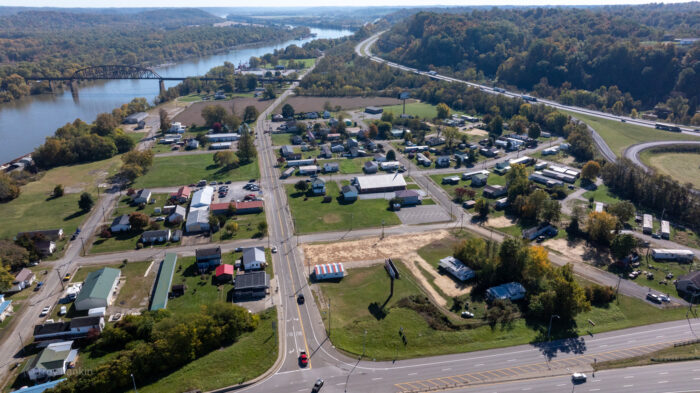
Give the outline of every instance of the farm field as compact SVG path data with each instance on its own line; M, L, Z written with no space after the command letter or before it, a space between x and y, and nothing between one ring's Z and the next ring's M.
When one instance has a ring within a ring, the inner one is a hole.
M187 107L187 108L172 119L173 121L180 122L188 126L188 127L194 124L198 126L203 126L205 122L201 115L202 109L207 106L212 105L220 106L226 109L230 114L233 107L235 110L235 114L242 118L245 108L250 105L255 106L259 113L263 111L274 101L272 100L263 100L251 97L239 97L227 100L205 101L195 102Z
M300 112L323 111L325 103L329 102L332 107L340 106L341 110L345 110L361 108L368 106L382 106L399 104L401 101L396 98L384 97L325 97L303 96L295 96L287 99L285 102L293 106L296 112ZM283 105L279 105L274 111L275 114L280 113Z
M700 154L694 153L673 153L669 152L659 153L654 153L651 149L640 152L640 158L646 165L655 169L662 174L667 175L671 177L682 184L691 183L695 189L700 188Z
M209 181L235 181L246 180L259 177L259 170L256 159L235 169L224 170L213 163L213 154L190 155L161 157L154 158L153 166L145 175L138 178L134 183L133 188L162 187L184 185L195 183L202 179Z

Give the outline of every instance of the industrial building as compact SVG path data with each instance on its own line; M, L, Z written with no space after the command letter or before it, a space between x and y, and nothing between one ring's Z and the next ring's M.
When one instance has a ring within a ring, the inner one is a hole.
M75 309L81 311L102 307L107 307L112 303L120 275L120 270L112 268L102 268L102 269L89 273L85 280L79 293L74 303Z
M212 187L206 186L201 189L197 191L193 194L192 199L190 206L192 208L204 207L211 205L212 200L214 191Z
M406 183L402 174L387 174L385 175L361 176L354 178L353 183L357 186L359 193L372 193L396 191L406 189Z

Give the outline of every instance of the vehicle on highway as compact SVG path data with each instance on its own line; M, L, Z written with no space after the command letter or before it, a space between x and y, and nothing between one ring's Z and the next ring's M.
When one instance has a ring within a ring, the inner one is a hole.
M305 351L302 351L299 356L299 360L300 364L302 367L306 367L308 364L308 357Z
M657 295L656 294L648 293L646 297L646 299L652 302L659 304L663 303L662 302L661 298Z
M276 247L272 247L271 252L273 253L277 253L277 247L275 246Z
M299 294L297 297L297 303L300 304L304 304L305 300L305 298L303 294Z
M40 318L41 317L47 316L51 309L51 306L47 306L43 308L40 314Z
M42 287L45 284L43 283L45 282L42 281L38 282L36 287L35 287L34 291L39 291Z
M526 101L533 102L535 102L539 101L535 97L527 95L522 95L521 98Z
M319 392L322 387L324 383L323 379L319 378L315 383L313 387L312 392L313 393Z
M474 316L475 315L471 312L467 311L463 311L461 314L461 317L464 318L473 318Z
M585 373L576 372L574 373L573 373L571 378L574 383L581 383L586 382L587 378L587 377Z
M505 89L497 87L493 87L493 91L501 93L505 93L506 91Z
M71 276L71 274L70 273L66 273L63 278L63 281L67 281L70 280Z

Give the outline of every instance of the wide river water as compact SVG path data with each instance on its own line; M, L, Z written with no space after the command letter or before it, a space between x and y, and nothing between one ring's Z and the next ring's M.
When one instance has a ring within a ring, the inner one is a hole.
M108 112L137 97L146 97L151 103L159 92L158 80L114 80L83 85L78 89L79 101L75 102L69 89L53 94L33 95L14 102L0 105L0 164L30 152L44 141L45 137L53 135L57 128L78 118L87 121L93 121L99 113ZM236 49L209 56L189 59L170 65L153 69L161 76L172 77L200 76L205 74L208 70L227 61L237 65L241 62L245 63L251 56L260 56L292 44L300 45L317 38L336 38L351 34L348 30L319 29L311 28L311 32L318 35L314 38L287 41L275 44ZM166 88L175 85L178 81L166 82Z

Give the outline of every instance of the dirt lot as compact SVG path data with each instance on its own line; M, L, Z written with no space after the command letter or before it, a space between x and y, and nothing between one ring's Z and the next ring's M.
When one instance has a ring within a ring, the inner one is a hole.
M609 251L600 250L590 245L583 241L570 242L566 239L551 239L544 242L542 245L581 262L589 263L598 266L603 265L607 265L613 262L612 258Z
M323 111L325 102L330 102L331 107L340 106L342 110L346 110L359 108L363 108L367 106L383 106L400 104L401 100L395 98L385 97L317 97L295 96L284 101L293 106L296 112L300 112ZM282 104L273 112L276 113L281 113Z
M516 221L510 219L504 216L500 216L502 217L490 218L487 220L486 225L493 228L502 228L509 227L516 224Z
M488 132L487 131L476 128L473 128L473 129L462 131L462 133L469 135L479 136L480 137L484 137L488 136Z
M260 112L264 111L273 101L271 100L260 100L256 98L235 98L230 100L208 101L197 102L192 104L182 112L173 118L173 121L181 122L186 125L190 125L195 124L200 126L204 125L205 121L201 116L201 112L203 108L209 105L216 105L224 107L230 114L232 106L234 108L237 116L242 117L246 106L253 105Z
M447 276L439 274L435 268L418 255L416 251L424 246L434 242L442 240L450 236L446 230L416 234L388 236L381 240L375 237L346 242L322 244L305 244L301 246L304 255L305 264L311 266L331 262L343 262L346 268L361 267L383 262L385 258L401 259L419 281L421 285L439 305L444 306L448 303L432 286L418 267L419 266L434 278L434 283L447 295L453 297L469 293L470 287L458 284Z

